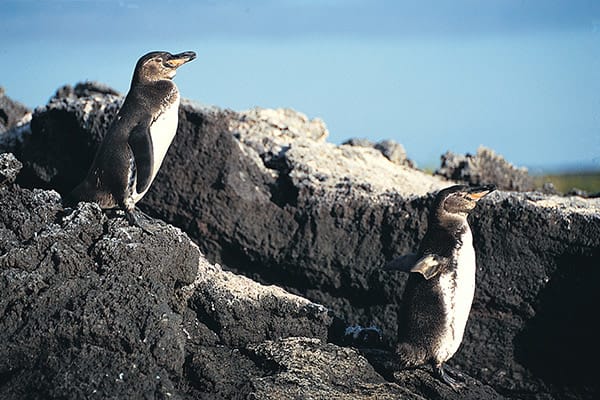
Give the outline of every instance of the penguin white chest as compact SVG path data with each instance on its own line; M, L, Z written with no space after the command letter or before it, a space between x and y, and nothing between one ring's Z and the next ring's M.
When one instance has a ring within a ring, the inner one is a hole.
M178 112L180 100L179 96L177 96L174 102L161 113L150 127L154 156L153 172L152 176L153 178L158 171L169 147L176 133L178 122Z
M475 253L472 242L472 234L468 226L461 238L462 245L455 250L453 255L456 263L456 267L442 273L440 277L440 288L446 312L446 319L439 345L437 352L437 356L440 361L445 361L449 359L454 355L461 343L471 307L475 289L475 282L476 264Z
M160 168L169 147L176 133L178 124L178 111L180 100L179 96L176 92L176 99L166 108L162 112L151 125L149 130L152 142L153 162L150 182L153 181ZM145 194L151 185L149 185L142 193L133 192L132 197L133 203L137 203Z

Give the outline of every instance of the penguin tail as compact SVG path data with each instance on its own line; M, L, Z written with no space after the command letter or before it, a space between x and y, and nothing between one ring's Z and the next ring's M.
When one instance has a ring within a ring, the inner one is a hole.
M406 342L402 342L397 345L396 350L396 354L397 358L398 366L401 369L414 367L425 364L427 360L427 353L425 350Z
M94 202L98 199L93 194L97 191L91 186L86 179L65 195L63 197L63 205L70 207L76 207L78 203L82 201Z

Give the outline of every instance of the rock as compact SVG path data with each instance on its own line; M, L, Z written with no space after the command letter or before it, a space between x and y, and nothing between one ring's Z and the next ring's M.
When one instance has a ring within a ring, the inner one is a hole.
M492 195L476 212L471 221L477 251L478 273L476 296L463 345L453 363L482 381L515 396L523 396L523 392L534 393L540 398L551 393L555 398L584 397L587 390L598 387L591 375L592 363L573 355L583 352L590 354L589 361L600 355L597 350L583 350L590 339L600 332L588 317L600 299L600 295L594 289L598 271L595 267L600 253L600 201L527 193L521 194L501 192ZM476 373L472 368L476 365L481 369Z
M483 384L471 378L459 370L451 368L451 372L458 378L461 383L461 387L455 390L443 382L439 379L433 377L432 367L426 366L402 370L397 370L396 362L391 353L384 351L373 349L362 349L358 352L367 359L377 372L378 372L388 380L392 380L399 385L413 393L419 393L427 398L444 399L499 399L506 399L491 387ZM447 365L445 369L450 369Z
M374 148L330 144L325 141L326 129L320 120L312 122L290 110L255 110L243 113L202 107L190 102L181 103L179 131L150 190L139 206L147 213L180 227L195 241L211 263L218 263L230 270L266 284L274 284L324 306L336 316L328 329L328 343L343 344L347 325L375 326L382 331L382 349L390 348L396 340L396 315L407 276L382 272L379 267L394 257L415 250L425 231L432 192L455 182L392 163ZM589 398L599 387L591 373L597 350L584 347L599 333L588 317L599 300L594 288L600 244L600 200L500 191L483 199L471 218L478 263L476 295L463 344L450 364L506 396L531 399ZM35 113L25 147L15 152L24 166L16 181L31 189L41 182L60 191L69 190L86 171L92 159L63 160L74 156L47 145L48 136L59 142L64 135L81 135L79 153L93 154L94 135L110 120L111 105L120 100L109 95L90 98L56 99ZM223 378L232 390L241 390L235 374L222 374L207 367L206 375L191 370L197 390L208 390ZM210 366L213 359L223 356L226 366L246 359L237 353L226 355L208 350L195 352L189 365ZM236 316L202 316L214 336ZM323 337L319 314L304 332L289 330L290 335ZM222 339L240 345L254 340L256 330L245 335ZM209 303L193 300L194 313L205 314ZM212 350L208 338L197 345ZM258 376L265 370L251 370ZM588 357L573 359L584 352ZM244 304L251 309L255 301Z
M8 400L26 398L181 398L268 399L277 398L422 399L423 393L418 387L408 389L384 379L359 352L325 342L334 319L327 308L274 286L265 286L227 271L207 261L194 243L179 229L145 216L154 233L150 235L138 228L129 226L122 216L109 218L94 203L79 203L75 209L64 209L58 192L11 185L0 187L0 285L3 294L0 298L0 398ZM418 376L423 385L435 384L435 378L424 371Z
M122 97L110 94L105 95L94 92L91 96L79 98L71 95L64 97L53 97L46 106L36 108L29 123L0 136L0 152L13 152L24 165L19 178L21 183L28 187L52 188L63 194L71 189L85 177L95 153L96 148L100 142L122 103ZM65 92L60 89L57 93Z
M434 172L436 174L454 180L461 181L471 185L476 185L495 184L500 190L517 191L530 191L535 190L535 184L533 178L528 175L526 168L518 168L510 164L501 156L497 154L492 150L484 147L480 147L475 156L468 154L464 156L455 154L448 152L441 157L442 161L440 168Z
M112 88L100 82L92 81L87 81L85 82L77 83L74 88L70 85L65 85L57 90L51 100L53 99L66 98L71 98L92 97L98 95L109 95L118 96L121 94Z
M27 190L14 186L0 189L0 200L4 206L0 212L0 285L3 295L0 301L0 334L2 345L0 352L1 398L86 398L95 394L101 397L133 397L143 395L166 395L176 390L177 382L174 377L182 374L185 361L185 337L182 331L181 300L176 296L182 287L194 281L198 268L199 250L177 229L163 225L156 236L143 238L139 229L129 228L123 220L108 220L95 204L82 204L70 212L62 208L60 196L55 191Z
M29 122L31 118L31 112L27 107L11 99L5 95L4 88L0 87L0 136L7 131Z
M549 182L545 182L542 186L541 191L542 192L546 194L552 195L556 195L560 194L556 188L555 187L553 183Z
M0 185L3 185L14 182L18 173L19 173L22 167L22 163L16 159L12 153L2 153L0 156Z
M263 377L258 377L252 380L252 389L248 399L349 399L422 399L422 397L399 386L385 381L357 351L349 348L341 348L331 344L324 344L319 339L289 338L276 341L269 341L250 347L251 357L272 372Z
M405 167L400 169L383 156L381 151L374 149L378 145L368 146L358 145L356 140L349 142L355 144L338 146L325 142L326 128L322 127L322 121L317 120L307 124L305 115L298 113L294 117L288 109L284 115L277 115L273 120L254 118L254 111L230 114L229 129L240 142L243 150L253 161L258 162L261 169L267 168L271 174L282 182L291 179L297 182L296 186L314 186L325 187L345 193L351 188L356 190L361 194L372 196L384 195L392 186L408 196L412 195L425 194L429 189L442 187L446 181ZM305 130L293 129L291 133L287 125L280 123L284 116L293 121L299 120L306 122ZM197 108L187 108L188 112L204 114L204 110ZM289 188L283 187L279 191L287 192Z
M444 383L437 379L432 379L431 372L420 369L398 371L394 375L396 383L412 392L423 393L427 398L434 399L458 399L465 400L470 399L474 400L483 399L497 399L499 400L507 398L498 393L491 387L463 375L463 386L455 391Z
M375 144L376 149L382 152L382 154L392 162L399 165L404 165L410 167L415 167L414 163L410 160L407 157L404 147L400 144L392 140L384 140Z
M5 399L25 397L43 398L52 397L84 398L95 394L102 397L173 396L184 394L195 382L182 384L200 345L210 345L210 352L222 352L218 348L231 343L259 343L267 338L281 338L292 332L325 337L330 319L325 308L276 288L264 287L245 278L236 276L208 263L193 243L179 229L154 221L157 232L148 236L136 227L129 227L123 218L108 219L94 203L80 203L75 210L63 210L59 194L53 191L29 190L13 186L0 189L0 200L4 206L0 212L0 284L3 295L0 301L0 335L3 345L0 349L1 398ZM212 325L216 316L192 311L200 304L212 304L220 321L228 321L233 326L212 332L206 323ZM276 307L281 315L272 326L260 325L260 317L274 311L268 307ZM250 338L240 339L234 335L249 334L234 326L248 327L256 323L257 330ZM212 367L217 369L219 358Z
M580 189L576 188L572 188L564 195L569 196L588 197L598 197L598 194L594 194L590 195L587 191Z
M221 343L234 347L242 347L249 344L282 337L297 336L315 337L323 340L327 339L328 329L333 319L326 308L295 295L291 294L276 286L262 286L247 278L223 270L204 261L194 286L195 290L190 300L191 307L206 320L208 325L219 336Z
M344 145L356 146L361 147L375 147L375 144L371 141L367 139L363 138L352 138L347 140L342 143Z
M389 160L393 163L406 166L412 168L416 167L415 166L414 162L408 159L404 147L400 144L392 140L383 140L377 143L373 143L367 139L353 138L342 143L346 145L364 147L372 147L379 151Z

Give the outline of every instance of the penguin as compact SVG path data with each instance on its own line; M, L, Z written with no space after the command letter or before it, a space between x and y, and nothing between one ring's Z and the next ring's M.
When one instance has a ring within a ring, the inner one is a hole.
M494 185L474 187L455 185L439 191L430 209L427 231L419 246L417 253L402 256L386 264L383 268L390 271L398 270L410 273L406 285L398 317L398 344L396 348L396 358L401 368L415 367L430 363L436 376L455 390L463 386L444 369L444 364L455 354L461 343L475 291L476 260L471 229L466 218L480 199L495 190Z
M162 51L154 51L144 55L137 61L130 87L123 104L109 128L96 153L86 177L67 197L69 204L81 201L95 202L103 209L122 209L130 225L140 226L133 212L136 204L146 194L160 167L167 151L176 133L178 122L178 111L180 100L179 90L172 80L180 66L196 58L196 53L190 51L174 54Z

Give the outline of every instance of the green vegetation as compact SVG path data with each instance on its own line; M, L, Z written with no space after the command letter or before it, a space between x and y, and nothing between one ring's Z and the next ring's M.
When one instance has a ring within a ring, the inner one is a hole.
M566 193L575 188L578 189L583 190L590 194L600 193L600 171L595 171L593 172L587 172L567 173L543 175L535 177L536 182L536 186L540 187L545 183L549 182L553 184L556 190L562 193Z

